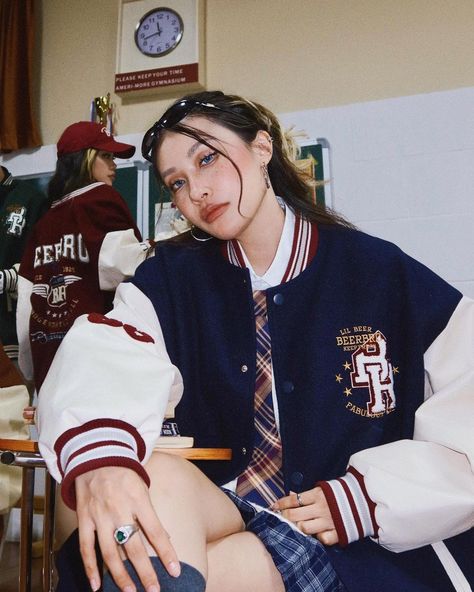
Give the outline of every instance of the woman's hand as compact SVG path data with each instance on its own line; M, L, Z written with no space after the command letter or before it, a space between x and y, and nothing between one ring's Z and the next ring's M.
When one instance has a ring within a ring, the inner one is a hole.
M26 406L23 410L23 418L26 424L30 425L34 425L35 423L35 415L36 407L32 406Z
M98 590L101 582L94 548L96 531L104 561L112 577L121 590L128 592L134 592L136 588L124 566L114 535L115 529L123 525L137 523L150 544L155 550L170 575L177 577L180 573L180 565L175 551L169 540L169 536L161 524L151 503L147 487L137 473L130 469L121 467L103 467L80 475L75 481L80 547L81 554L87 576L94 591ZM159 592L159 582L141 537L137 532L121 547L134 567L144 587L147 592Z
M301 531L306 534L315 536L322 543L326 545L332 545L337 544L339 540L327 501L321 488L317 486L313 489L302 492L298 495L292 492L287 496L280 499L271 506L271 510L280 511L283 517L296 524Z

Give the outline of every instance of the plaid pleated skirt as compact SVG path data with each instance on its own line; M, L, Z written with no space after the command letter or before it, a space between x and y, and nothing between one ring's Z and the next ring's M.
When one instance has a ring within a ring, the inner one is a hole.
M222 488L223 492L231 499L238 509L246 526L246 530L255 534L262 542L271 556L282 577L286 592L345 592L346 588L339 579L322 544L317 539L304 534L289 522L276 514L246 501L228 489Z

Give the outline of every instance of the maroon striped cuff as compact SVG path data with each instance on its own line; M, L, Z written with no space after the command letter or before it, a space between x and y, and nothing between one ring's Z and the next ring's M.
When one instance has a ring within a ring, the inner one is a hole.
M360 473L350 466L346 475L338 479L318 482L317 485L321 487L325 495L335 526L341 546L346 546L350 543L368 536L377 537L379 528L375 518L375 509L376 505L368 496L363 477Z
M67 506L74 510L76 504L74 482L76 477L88 471L107 466L117 466L129 468L138 473L149 487L150 482L147 474L141 463L144 458L146 449L143 439L135 428L126 422L114 419L103 419L90 421L78 427L70 429L60 436L54 446L57 457L59 469L63 477L62 488L62 496Z

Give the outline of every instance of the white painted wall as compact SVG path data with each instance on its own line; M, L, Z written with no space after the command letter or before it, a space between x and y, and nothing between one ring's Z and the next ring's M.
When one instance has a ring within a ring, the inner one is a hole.
M465 294L474 297L474 87L456 90L282 114L280 118L285 125L304 130L312 137L326 137L331 145L333 165L335 208L366 232L394 242L406 252L425 264Z
M293 125L313 138L325 137L330 143L333 163L333 187L335 199L333 206L364 231L396 243L409 254L428 266L467 295L474 296L474 87L448 91L281 114L280 118L286 127ZM4 163L15 175L23 175L55 170L55 147L50 145L35 151L21 151L11 155L0 156L0 164ZM140 147L142 134L129 134L120 138ZM119 161L122 167L127 161Z

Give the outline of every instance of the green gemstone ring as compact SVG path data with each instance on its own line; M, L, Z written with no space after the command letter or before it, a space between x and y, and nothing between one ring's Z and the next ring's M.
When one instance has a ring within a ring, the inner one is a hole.
M118 527L114 532L114 538L117 544L123 545L129 540L131 536L139 530L139 526L135 523L133 524L128 524Z

